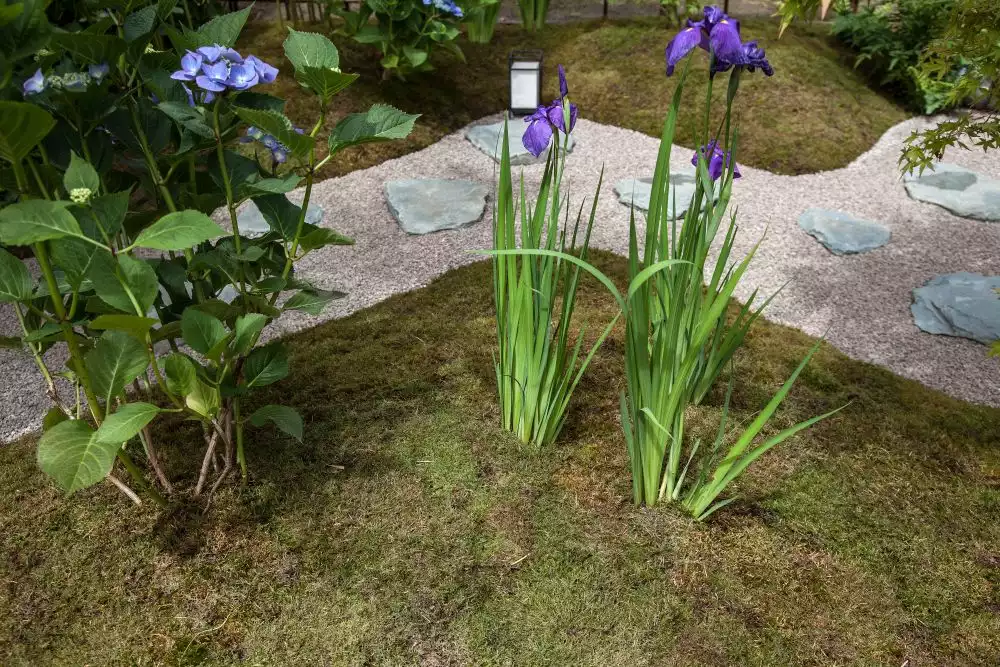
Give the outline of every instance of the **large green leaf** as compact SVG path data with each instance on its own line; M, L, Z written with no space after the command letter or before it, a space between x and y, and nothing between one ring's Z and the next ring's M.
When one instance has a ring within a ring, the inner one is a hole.
M353 239L345 236L334 230L324 227L320 227L307 223L304 226L300 240L300 250L306 252L314 250L330 245L354 245Z
M197 42L196 46L201 46L217 44L230 47L234 46L251 12L253 6L252 4L241 10L217 16L197 30L196 33L186 33L186 37L193 38Z
M158 323L157 319L135 315L113 314L101 314L88 323L88 327L95 330L109 330L122 331L132 336L141 342L145 342L147 336L150 330Z
M303 438L303 420L297 411L290 407L277 405L266 405L253 413L250 418L250 423L257 427L263 426L268 422L272 423L285 433L295 438L301 442Z
M83 280L89 274L94 258L100 254L106 259L111 260L109 253L94 245L77 238L68 237L50 241L50 252L53 263L63 271L67 282L74 291L79 290Z
M284 194L272 194L253 197L253 201L257 206L265 220L272 230L286 240L290 240L294 238L301 213L301 207L290 202Z
M315 144L315 139L308 135L296 132L291 121L281 113L275 111L237 107L233 107L238 116L245 122L272 136L289 149L293 156L302 157L308 154Z
M289 28L289 35L283 43L284 50L286 57L297 71L307 67L312 67L339 70L339 53L335 45L326 37L316 33L302 32Z
M222 321L209 314L193 308L187 308L184 312L181 319L182 335L186 344L197 352L207 355L218 344L225 339L228 333Z
M88 190L92 193L96 193L100 186L100 178L96 170L85 160L77 155L75 151L71 151L71 157L70 164L64 175L63 183L67 192L71 192L75 189L84 189Z
M37 457L40 468L55 481L57 485L69 494L97 483L106 477L110 472L121 443L112 444L95 442L93 429L85 422L80 420L69 420L55 425L43 434L38 443Z
M168 251L185 250L206 241L214 239L226 233L220 226L204 213L193 210L185 210L167 214L142 231L134 242L134 246Z
M136 435L160 413L160 408L152 404L141 402L124 404L113 414L108 416L93 436L95 444L121 445Z
M214 131L201 111L199 107L190 107L186 102L174 101L164 101L157 105L159 109L176 122L181 128L186 129L203 138L210 139L214 137Z
M251 186L251 190L258 193L279 194L283 194L291 191L295 189L303 178L293 173L289 173L283 177L279 177L263 179L255 183Z
M163 359L163 365L167 387L172 393L186 396L195 390L198 381L195 363L186 355L179 353L174 353Z
M0 248L0 303L10 303L23 301L31 297L33 286L33 282L27 269L21 261L8 252Z
M18 202L0 210L0 242L7 245L28 245L43 241L71 236L83 238L81 229L75 218L67 209L70 202L35 199Z
M85 355L85 367L89 373L94 393L109 406L114 398L122 392L126 386L146 370L149 361L146 347L130 335L120 331L106 331L97 342L93 349Z
M325 307L333 300L344 298L347 295L341 292L315 289L305 289L298 292L288 299L283 306L284 310L299 310L315 316L320 315Z
M113 63L123 54L127 47L125 40L115 36L80 32L53 33L50 43L54 46L64 49L72 55L75 60L83 64L90 64Z
M328 103L332 97L352 84L360 75L340 72L329 68L307 66L296 69L295 77L298 82L318 95L324 105Z
M407 114L389 105L376 104L367 113L356 113L345 116L335 127L331 133L328 141L330 153L334 153L347 147L366 143L405 138L409 135L419 114Z
M286 377L289 371L289 364L285 347L279 343L273 343L256 349L248 356L243 369L243 383L248 387L257 387L271 384Z
M214 417L218 411L221 404L221 399L219 390L196 379L193 389L186 395L185 402L190 409L203 416L208 417Z
M91 281L98 297L112 307L129 314L144 315L149 311L159 291L159 283L154 269L148 262L123 254L117 255L117 262L107 253L102 253L96 255L93 259L88 277ZM137 311L128 292L136 299L141 313Z
M13 101L0 101L0 157L12 163L21 161L55 126L55 121L49 113L40 107L33 104Z
M234 339L232 345L234 351L238 354L247 354L251 349L257 340L258 336L267 323L268 319L265 315L258 313L248 313L237 318L234 327Z

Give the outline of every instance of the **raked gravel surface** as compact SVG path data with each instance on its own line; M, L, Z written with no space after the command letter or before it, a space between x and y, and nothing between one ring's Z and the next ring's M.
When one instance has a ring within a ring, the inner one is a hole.
M733 204L739 207L738 257L768 232L736 296L745 299L755 287L766 294L788 283L766 312L767 318L818 336L825 333L829 342L854 358L879 365L962 399L1000 407L1000 361L986 357L987 347L970 340L921 333L910 315L911 291L938 274L965 271L1000 275L1000 225L958 218L937 206L915 202L906 195L896 164L901 141L914 129L929 126L933 120L912 118L890 129L872 149L843 169L802 176L783 176L744 166L734 189ZM418 237L404 233L389 213L384 196L385 181L414 178L468 179L494 185L497 165L464 138L464 128L424 150L316 185L312 200L327 210L324 223L356 239L355 246L327 248L309 255L300 265L301 273L322 286L346 291L350 296L331 305L320 319L296 313L284 316L272 329L285 334L374 305L391 295L423 286L445 271L481 259L469 251L490 246L491 204L480 224ZM616 198L612 186L621 179L652 176L659 140L628 130L580 119L575 132L579 144L567 160L566 176L574 202L592 196L603 164L605 175L593 236L593 245L620 253L627 251L628 210ZM0 442L36 429L49 403L29 355L0 349ZM887 225L893 234L888 245L863 255L834 256L798 226L797 217L809 207L834 209ZM1000 154L953 150L944 159L1000 179ZM12 335L16 328L10 308L0 308L0 335ZM672 159L674 167L687 167L692 150L675 146ZM536 185L542 166L522 167L528 184Z

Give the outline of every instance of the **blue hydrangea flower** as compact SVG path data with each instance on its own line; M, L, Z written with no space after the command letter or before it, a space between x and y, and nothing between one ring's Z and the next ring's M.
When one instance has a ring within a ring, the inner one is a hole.
M106 62L94 65L90 65L89 64L87 74L99 84L110 71L109 65Z
M214 63L207 63L203 64L201 69L202 73L197 76L195 80L198 86L204 90L212 92L221 92L226 90L226 84L229 78L230 65L225 61L221 60Z
M184 82L195 82L204 93L199 101L204 104L212 102L216 96L230 90L237 91L247 90L260 83L272 83L278 74L278 69L251 55L244 59L236 50L217 44L199 47L196 51L187 51L181 60L181 68L171 74L171 78Z
M452 0L423 0L423 4L426 6L432 5L440 11L451 14L456 17L461 18L464 16L463 10Z
M259 83L259 76L256 69L252 64L244 63L232 64L229 69L229 75L225 83L230 88L236 90L246 90Z
M23 86L23 94L25 97L43 92L46 87L46 80L40 68L31 77L24 81Z
M255 126L249 126L245 132L247 136L239 140L244 143L256 141L262 144L271 152L271 156L274 162L278 164L286 162L289 156L289 149L273 136L265 133ZM297 133L302 134L305 132L300 128L293 128Z
M181 68L170 75L172 79L183 81L193 81L200 74L202 65L204 61L204 56L196 52L187 51L185 55L181 58Z
M262 61L255 56L251 55L245 59L244 63L252 65L257 72L260 82L265 83L272 83L276 78L280 70Z

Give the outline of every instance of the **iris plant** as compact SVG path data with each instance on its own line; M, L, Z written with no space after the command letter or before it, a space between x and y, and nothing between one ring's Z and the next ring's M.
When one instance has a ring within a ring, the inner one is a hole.
M562 256L586 259L597 203L596 195L587 222L581 234L582 205L572 229L568 228L568 212L561 216L565 206L560 191L569 132L573 129L577 113L576 106L569 102L565 73L560 66L560 98L530 117L523 144L536 156L546 150L556 130L565 134L562 148L557 140L548 157L539 190L533 206L528 203L523 182L516 196L513 189L507 128L505 123L494 217L493 278L497 325L498 350L494 361L503 427L537 449L555 441L564 423L571 396L599 346L611 329L610 324L586 354L582 354L584 331L579 332L573 342L570 328L581 269ZM560 229L560 216L566 221Z
M537 157L548 148L553 135L558 132L568 135L574 129L578 113L577 106L568 100L568 84L563 66L559 64L560 97L547 106L539 106L537 111L524 119L528 126L525 131L522 140L523 145L533 156Z

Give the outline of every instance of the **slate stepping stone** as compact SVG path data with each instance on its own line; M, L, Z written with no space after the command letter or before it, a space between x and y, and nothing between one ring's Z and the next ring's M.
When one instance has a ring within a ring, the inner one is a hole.
M475 223L482 218L490 189L487 185L465 180L419 179L389 181L385 186L388 207L402 229L411 234L426 234L438 231L459 228Z
M1000 338L1000 295L995 290L1000 288L1000 276L986 276L974 273L961 272L937 276L913 291L914 302L911 306L911 312L918 327L925 332L967 338L988 344Z
M885 245L890 239L891 233L888 228L878 223L854 217L843 212L818 208L809 208L798 217L798 225L815 238L834 254L841 255L863 253Z
M470 127L466 132L466 138L481 151L490 156L497 162L501 161L503 122ZM508 135L510 159L512 166L544 163L548 152L543 152L537 159L523 147L522 138L527 125L521 118L514 118L509 121ZM575 145L574 134L569 135L568 152L571 153ZM564 137L560 135L560 143Z
M237 215L237 221L239 225L241 235L248 238L258 238L271 230L263 215L255 203L251 200ZM310 203L307 209L305 222L314 225L319 225L324 215L323 207Z
M696 188L696 172L692 169L688 171L671 172L670 179L671 185L670 189L671 195L668 199L667 208L668 219L673 219L674 209L674 198L676 198L676 217L680 218L684 216L694 196ZM620 181L613 187L621 203L645 212L649 211L653 178L641 178L639 179L627 179ZM719 193L714 193L717 201Z
M916 200L940 206L960 217L993 222L1000 221L1000 181L991 179L986 176L951 163L938 163L918 176L915 172L904 174L904 184L910 197Z

